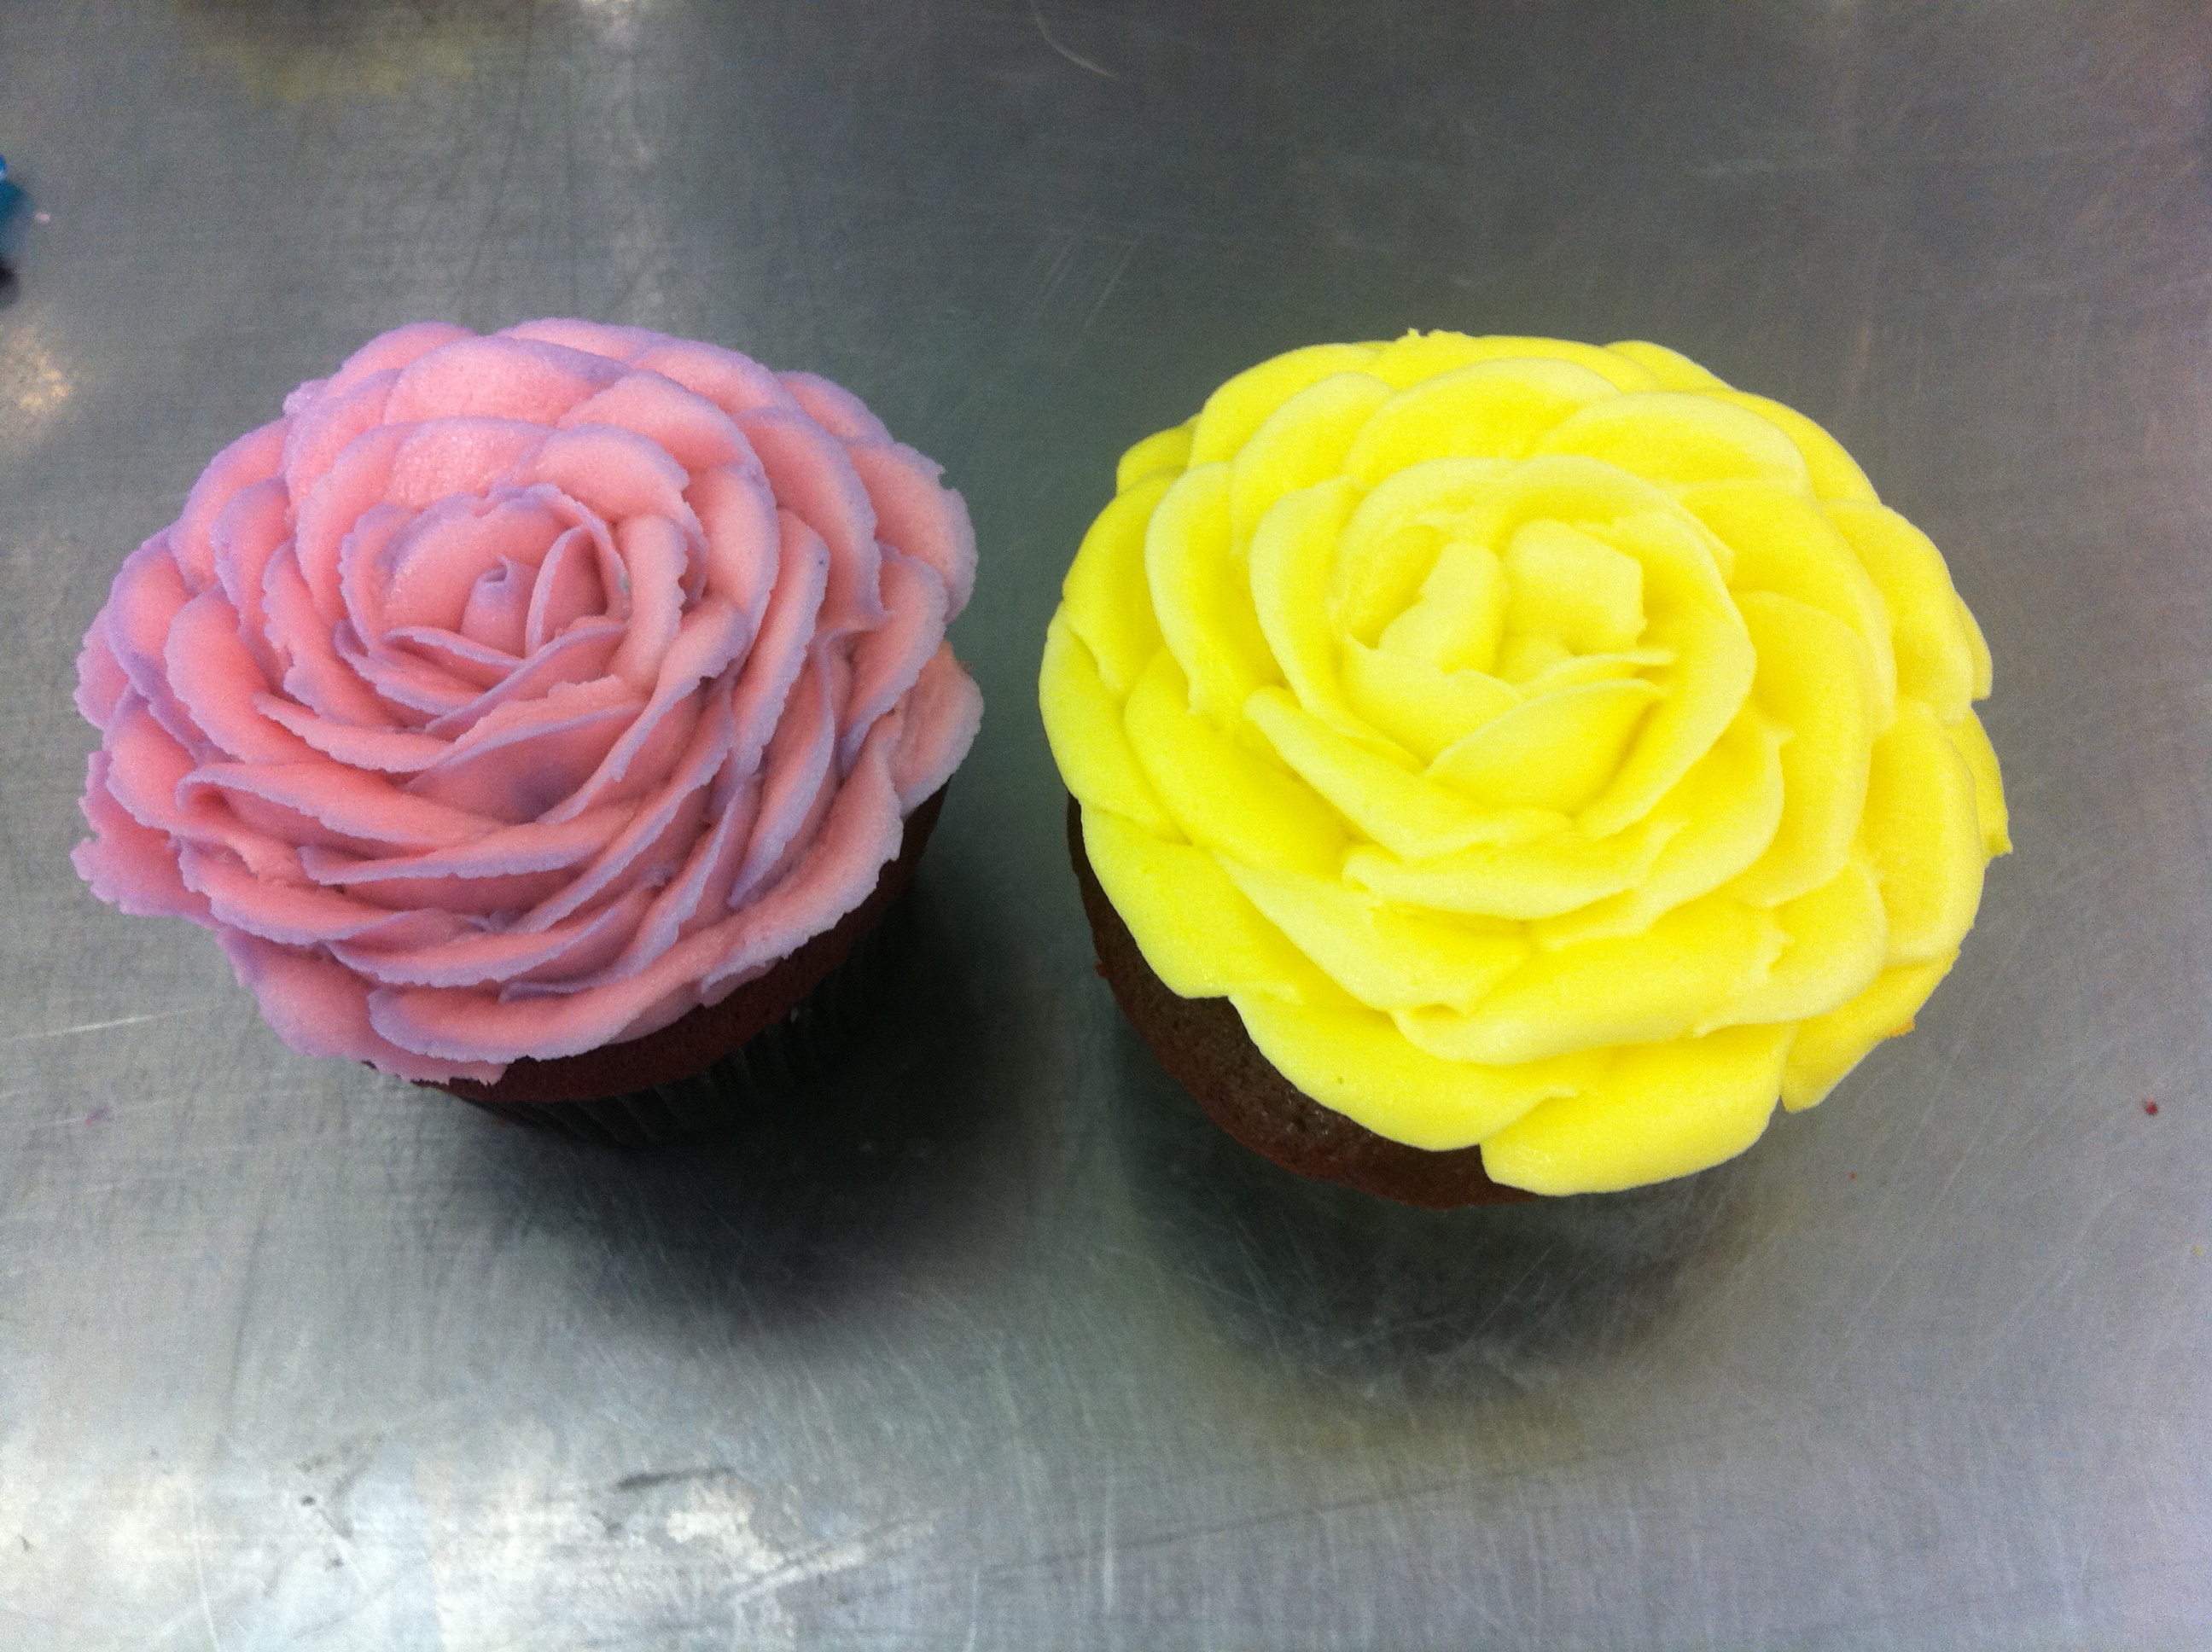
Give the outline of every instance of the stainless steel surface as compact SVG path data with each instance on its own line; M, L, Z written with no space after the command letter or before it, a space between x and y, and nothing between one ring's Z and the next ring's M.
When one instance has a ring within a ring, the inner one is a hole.
M27 192L0 329L0 1644L16 1648L2212 1647L2212 1086L2207 1086L2212 481L2212 31L2194 3L1547 3L545 0L0 2L0 144ZM1948 552L2000 662L1990 721L2011 783L2019 853L1994 868L1980 927L1917 1032L1731 1167L1634 1196L1438 1218L1294 1184L1213 1135L1121 1023L1089 963L1032 678L1059 577L1127 440L1184 416L1219 378L1279 348L1414 325L1659 339L1826 421ZM711 1150L617 1158L502 1128L445 1099L278 1047L204 935L101 908L67 866L88 731L67 704L76 641L125 553L173 515L202 461L374 330L427 315L485 326L572 313L713 338L849 383L967 492L984 546L978 598L955 632L990 708L924 872L910 997L812 1105Z

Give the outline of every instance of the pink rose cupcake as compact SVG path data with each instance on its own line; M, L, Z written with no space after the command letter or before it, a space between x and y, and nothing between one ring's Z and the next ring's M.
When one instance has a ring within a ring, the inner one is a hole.
M213 459L175 521L126 560L80 657L77 704L102 732L82 805L95 835L73 857L97 895L129 913L181 915L211 929L281 1039L302 1054L350 1059L567 1133L633 1143L700 1132L753 1100L853 971L848 959L906 881L980 719L980 695L943 638L973 586L974 539L963 500L848 392L811 374L771 372L738 353L641 330L545 319L484 337L440 323L382 335Z

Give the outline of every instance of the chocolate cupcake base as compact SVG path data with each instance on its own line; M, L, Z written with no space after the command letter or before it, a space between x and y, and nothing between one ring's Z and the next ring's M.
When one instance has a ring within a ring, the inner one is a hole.
M558 1059L515 1060L495 1084L457 1078L430 1085L508 1121L585 1141L629 1147L713 1134L782 1101L817 1078L866 1018L890 959L884 919L907 889L942 807L942 787L907 817L900 851L860 907L716 1005L702 1006L647 1036Z
M1407 1205L1428 1208L1522 1202L1537 1196L1492 1181L1483 1168L1480 1146L1443 1151L1425 1151L1384 1138L1304 1095L1280 1074L1253 1043L1233 1005L1225 999L1185 999L1170 992L1153 972L1095 876L1084 846L1080 805L1071 798L1066 816L1069 846L1101 969L1124 1013L1167 1070L1220 1128L1247 1148L1304 1177L1342 1184Z

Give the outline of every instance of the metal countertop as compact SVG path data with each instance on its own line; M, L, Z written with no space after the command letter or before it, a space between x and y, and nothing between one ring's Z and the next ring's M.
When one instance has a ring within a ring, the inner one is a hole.
M0 0L0 143L23 191L0 314L0 1644L21 1648L2212 1647L2212 1086L2207 1086L2212 478L2212 28L2194 3L1543 3L546 0L502 4ZM1186 416L1221 378L1284 347L1413 326L1656 339L1825 422L1945 550L1999 662L1988 721L2007 768L2018 853L1993 867L1979 927L1916 1032L1731 1166L1632 1196L1432 1216L1296 1182L1216 1136L1124 1027L1091 967L1032 683L1059 579L1127 441ZM376 330L432 315L489 328L550 313L641 323L831 374L945 465L975 509L984 571L955 636L989 708L921 876L908 995L812 1107L709 1147L622 1158L541 1139L406 1085L281 1048L203 933L103 908L70 871L88 729L68 704L76 646L123 556L173 516L204 460Z

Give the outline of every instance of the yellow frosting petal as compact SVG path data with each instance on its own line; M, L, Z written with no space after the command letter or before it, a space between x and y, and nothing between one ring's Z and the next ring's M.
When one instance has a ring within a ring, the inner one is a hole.
M1285 495L1270 507L1252 539L1249 556L1251 589L1258 623L1273 658L1302 707L1342 732L1359 731L1364 722L1347 701L1340 677L1338 642L1327 621L1326 594L1334 544L1360 495L1355 485L1340 479Z
M1356 372L1367 367L1376 353L1373 347L1357 344L1334 344L1308 347L1285 353L1235 376L1213 393L1195 421L1188 464L1194 467L1231 459L1281 405L1310 386L1338 373Z
M1756 591L1742 596L1740 608L1759 660L1753 695L1765 717L1790 735L1779 755L1784 803L1771 841L1757 863L1744 872L1731 892L1753 904L1776 905L1831 882L1846 860L1863 810L1870 752L1878 725L1871 655L1861 638L1830 614L1784 597Z
M1946 726L1964 717L1976 689L1978 634L1971 637L1960 617L1963 611L1941 554L1927 537L1897 513L1877 504L1838 502L1829 505L1829 513L1881 592L1890 618L1899 692L1924 701Z
M1607 346L1609 352L1639 365L1652 376L1651 388L1687 392L1719 392L1729 389L1724 381L1707 369L1668 348L1644 341L1620 341Z
M1145 563L1152 607L1161 634L1188 682L1190 707L1224 727L1231 726L1246 696L1279 675L1254 611L1248 571L1232 545L1229 530L1229 465L1216 463L1184 472L1166 491L1152 513L1146 538Z
M1086 810L1084 818L1085 851L1104 891L1126 923L1154 974L1179 997L1223 997L1236 991L1279 994L1307 968L1296 951L1238 890L1212 855L1189 846L1165 843L1130 821L1104 811ZM1206 938L1202 947L1189 942L1194 926Z
M1789 434L1750 410L1716 395L1656 391L1615 398L1584 409L1550 432L1540 451L1599 459L1665 486L1723 480L1757 480L1809 489L1810 480L1805 460Z
M1501 1066L1595 1048L1656 1042L1681 1036L1699 1022L1711 1007L1746 992L1761 980L1786 943L1773 917L1717 895L1674 910L1639 934L1594 940L1540 954L1504 980L1476 1008L1463 1013L1424 1009L1401 1013L1398 1022L1407 1038L1431 1054Z
M1487 1139L1549 1097L1572 1094L1589 1079L1601 1065L1584 1056L1497 1069L1436 1059L1405 1041L1389 1017L1344 998L1334 1004L1309 1005L1255 991L1231 996L1256 1047L1296 1089L1380 1134L1430 1151L1450 1151Z
M1305 1094L1393 1139L1437 1151L1480 1143L1493 1178L1549 1193L1630 1187L1718 1163L1755 1139L1775 1106L1814 1103L1881 1037L1901 1029L1950 965L1975 913L1987 859L2009 847L2002 775L1972 702L1990 689L1989 651L1932 544L1878 501L1859 467L1818 424L1657 346L1431 334L1289 352L1230 380L1192 420L1135 446L1070 572L1039 675L1048 741L1082 811L1092 864L1156 972L1178 993L1231 997L1261 1053Z
M1299 707L1280 689L1255 692L1247 707L1248 719L1291 769L1370 839L1409 859L1444 854L1477 844L1518 841L1566 823L1562 816L1537 810L1489 807L1395 764L1389 758L1335 732Z
M1302 390L1276 410L1231 460L1231 536L1239 543L1249 538L1262 516L1282 496L1337 476L1346 449L1393 393L1389 386L1364 373L1335 373Z
M1131 695L1125 712L1125 730L1153 792L1189 841L1258 866L1334 874L1346 845L1340 824L1326 805L1292 776L1221 732L1188 707L1182 677L1172 657L1163 651Z
M1934 714L1914 700L1902 702L1898 720L1874 747L1860 838L1880 876L1888 923L1888 963L1905 965L1953 954L1974 920L1987 857L1976 809L1972 774Z
M1972 777L1978 823L1981 829L1985 853L1990 859L2009 853L2008 812L2003 794L1998 761L1979 717L1970 711L1960 725L1948 732Z
M1496 1181L1550 1195L1617 1191L1701 1169L1741 1153L1759 1137L1771 1114L1791 1032L1788 1028L1741 1027L1670 1043L1621 1051L1602 1078L1575 1096L1547 1102L1521 1121L1483 1141L1485 1169Z
M1065 581L1060 615L1087 647L1101 678L1116 697L1124 699L1161 647L1162 636L1146 586L1146 544L1153 513L1173 477L1155 472L1109 503L1087 533Z
M1655 388L1656 380L1642 363L1607 349L1570 341L1516 336L1469 337L1444 331L1424 334L1414 332L1381 348L1364 369L1401 387L1474 364L1488 361L1562 361L1586 368L1622 392Z
M1049 623L1041 680L1041 701L1048 739L1067 788L1088 810L1115 812L1163 840L1175 841L1181 834L1150 784L1124 730L1124 708L1101 677L1090 650L1074 633L1064 610Z
M1783 1078L1781 1094L1785 1108L1795 1113L1815 1106L1880 1041L1910 1031L1914 1017L1956 959L1954 953L1929 962L1884 969L1863 992L1833 1011L1801 1022Z
M1875 503L1879 497L1855 460L1824 428L1801 413L1765 398L1732 390L1716 391L1716 398L1748 410L1774 425L1792 440L1804 463L1814 495L1822 500L1855 500Z
M1493 842L1428 857L1401 857L1370 846L1354 847L1345 859L1345 876L1350 884L1403 902L1449 912L1529 921L1569 913L1634 889L1667 844L1667 832L1649 826L1597 840L1565 828L1518 841Z
M1615 386L1590 368L1566 361L1521 358L1479 361L1413 382L1375 413L1343 458L1344 474L1370 489L1413 464L1442 458L1520 459L1550 429L1587 404L1619 394Z
M1354 999L1373 1009L1392 1010L1439 1004L1464 1009L1476 1002L1530 955L1529 942L1507 927L1454 920L1348 888L1338 880L1265 872L1225 861L1224 870L1246 897L1322 971Z
M1127 492L1139 481L1164 471L1171 476L1188 467L1195 417L1182 424L1159 432L1139 441L1126 452L1117 465L1116 493Z
M1734 551L1729 587L1738 597L1758 591L1784 596L1832 615L1858 635L1869 651L1875 677L1877 728L1886 727L1893 714L1896 680L1889 617L1881 593L1822 505L1768 484L1724 482L1683 490L1682 503Z

